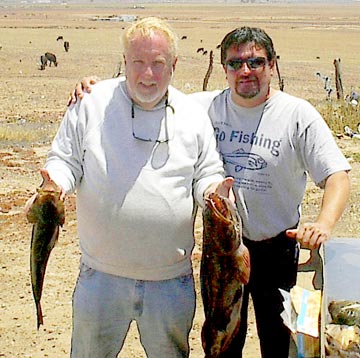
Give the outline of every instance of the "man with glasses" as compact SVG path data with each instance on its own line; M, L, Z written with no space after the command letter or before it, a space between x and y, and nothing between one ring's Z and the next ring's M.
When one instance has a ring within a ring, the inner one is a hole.
M288 358L290 334L279 315L283 310L280 288L288 291L296 284L299 243L305 248L316 249L330 237L331 232L342 213L349 197L350 185L348 174L350 166L336 144L330 130L321 116L310 103L275 89L271 85L276 62L276 55L272 40L261 28L240 27L227 34L221 44L221 61L230 87L222 91L201 92L190 95L207 109L215 131L218 147L224 162L226 174L234 178L234 189L237 207L242 218L244 241L250 252L251 264L250 283L245 287L239 332L222 358L241 357L246 338L249 294L253 299L262 358ZM300 223L301 205L305 191L308 174L324 192L319 213L314 222ZM83 88L89 90L90 82L89 77L78 83L74 92L81 97Z
M148 357L189 357L189 336L195 311L195 293L191 262L191 254L194 244L195 201L201 205L204 195L215 191L228 197L233 178L224 179L223 164L217 151L213 128L205 110L187 96L169 85L177 62L177 37L167 24L156 18L146 18L132 25L124 34L124 55L126 79L113 79L101 82L82 101L68 109L53 143L43 173L45 181L52 180L62 187L64 193L77 192L77 214L81 253L80 271L73 298L73 325L71 357L92 358L116 357L122 347L131 322L136 320L140 336L140 340Z
M192 96L206 106L215 130L219 150L223 158L226 174L234 177L234 189L237 206L243 221L244 244L249 248L251 263L251 275L249 284L245 288L241 316L240 330L223 358L242 357L242 349L245 343L247 327L248 300L250 293L253 301L262 358L288 358L290 334L279 315L283 310L280 288L288 291L296 284L299 244L306 248L316 249L329 238L332 230L342 213L349 197L349 165L337 146L329 129L322 117L308 102L272 88L271 83L276 63L276 55L271 38L260 28L242 27L232 31L225 36L221 44L221 61L230 87L223 91L197 93ZM306 188L308 174L324 192L318 217L312 222L299 223L301 202Z

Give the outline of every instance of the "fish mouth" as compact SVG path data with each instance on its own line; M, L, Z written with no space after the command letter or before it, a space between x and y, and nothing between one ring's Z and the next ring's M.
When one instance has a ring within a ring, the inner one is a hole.
M37 192L39 195L43 195L50 194L55 196L58 195L60 196L61 192L62 191L52 188L45 188L47 189L42 188L38 188L37 191Z
M216 193L211 193L204 198L205 202L212 211L217 218L223 222L228 225L232 224L235 225L238 223L238 215L234 204L227 198L220 195Z

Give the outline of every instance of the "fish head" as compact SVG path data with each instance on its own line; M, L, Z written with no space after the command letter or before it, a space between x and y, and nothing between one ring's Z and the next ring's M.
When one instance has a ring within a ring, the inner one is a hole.
M56 188L50 188L50 190L42 188L38 188L36 198L33 204L29 210L27 214L27 218L30 223L35 223L41 221L49 221L53 222L57 225L63 225L65 221L65 213L64 202L60 199L61 191Z
M235 204L227 198L220 195L216 193L211 193L204 199L206 205L213 213L218 219L226 224L231 224L235 225L239 223L239 216L237 212Z
M241 220L234 203L227 198L216 193L212 193L204 198L205 203L204 216L208 223L208 226L213 236L212 245L214 245L214 249L224 254L231 253L239 247L241 243L242 228L241 227Z

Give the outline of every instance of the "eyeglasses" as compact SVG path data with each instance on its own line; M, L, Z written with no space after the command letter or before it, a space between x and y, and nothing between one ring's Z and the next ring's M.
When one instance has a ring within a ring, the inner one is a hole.
M243 64L246 63L250 70L255 70L265 65L267 61L265 57L253 57L251 58L243 59L237 58L239 59L228 60L230 61L225 62L225 66L226 66L228 70L235 71L239 71L237 70L241 69Z
M131 112L132 124L132 130L133 138L134 138L138 140L146 142L167 143L170 139L169 134L168 117L167 113L169 108L171 109L173 116L175 112L175 111L174 107L168 103L168 96L166 93L165 104L165 111L164 122L165 134L164 139L158 139L160 138L154 139L149 137L145 138L142 136L137 135L135 132L134 124L135 112L135 108L133 100L132 103Z

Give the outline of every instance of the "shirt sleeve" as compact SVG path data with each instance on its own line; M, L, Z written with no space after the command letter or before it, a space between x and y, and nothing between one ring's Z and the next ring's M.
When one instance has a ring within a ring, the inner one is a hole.
M203 197L205 191L210 184L224 180L224 171L223 164L216 146L216 141L213 128L210 120L206 112L200 111L203 113L202 120L199 120L200 127L199 128L198 140L200 148L199 149L199 155L195 171L194 182L193 184L194 196L198 204L202 207L204 206Z
M79 123L78 116L79 108L80 104L76 104L67 110L57 133L53 141L45 166L45 168L49 171L50 177L68 193L74 192L77 184L80 182L82 175L82 168L83 152L82 148L83 136L83 132Z

